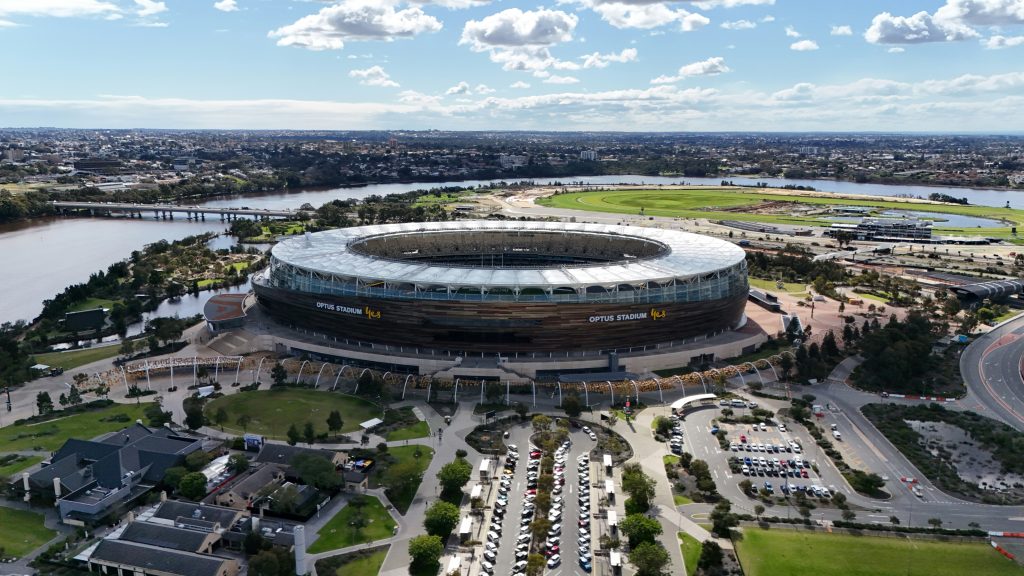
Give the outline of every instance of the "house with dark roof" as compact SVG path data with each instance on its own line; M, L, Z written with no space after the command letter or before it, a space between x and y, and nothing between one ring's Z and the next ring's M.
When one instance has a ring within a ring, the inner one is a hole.
M168 428L150 428L139 422L129 427L91 440L70 439L45 462L43 467L23 478L19 488L56 501L63 522L75 525L87 525L101 520L117 505L129 503L150 490L162 479L169 468L182 464L187 455L203 448L203 440L175 432Z
M103 539L96 547L89 558L88 563L90 572L95 566L100 574L125 574L151 576L236 576L239 572L239 564L235 559L168 548L155 545L116 539Z
M347 457L346 453L325 449L308 448L283 444L277 444L265 443L256 457L254 461L264 463L273 463L284 466L290 466L295 457L301 454L308 454L318 456L325 458L338 468L344 463Z
M284 480L286 466L270 463L261 464L257 463L253 468L235 478L208 497L206 501L211 501L219 505L241 510L248 508L258 493L269 486L278 485Z

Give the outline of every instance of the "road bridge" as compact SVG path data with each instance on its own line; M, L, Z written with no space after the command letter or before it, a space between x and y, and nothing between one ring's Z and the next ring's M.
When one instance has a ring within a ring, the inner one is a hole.
M221 220L234 220L240 217L251 217L256 220L270 218L294 218L300 211L289 209L256 209L250 208L185 206L181 205L96 202L52 201L51 204L59 214L87 211L91 215L111 215L118 212L130 218L143 218L145 213L153 213L155 219L166 219L173 220L175 214L184 215L189 220L205 220L207 215L219 216Z

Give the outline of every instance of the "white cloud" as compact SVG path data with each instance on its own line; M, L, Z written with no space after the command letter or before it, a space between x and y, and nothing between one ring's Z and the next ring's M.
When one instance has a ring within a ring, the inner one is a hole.
M313 50L342 49L346 41L379 40L390 41L402 38L408 38L424 33L440 31L442 23L435 18L425 14L419 6L396 10L394 5L376 0L345 0L339 3L323 8L317 13L305 16L293 23L269 32L267 37L276 38L278 46L298 46Z
M521 81L517 81L511 84L510 83L510 88L517 89L527 89L531 87L529 83Z
M475 51L485 51L495 48L509 48L531 46L550 46L557 43L570 41L578 20L577 16L560 11L542 9L525 12L517 8L512 8L491 15L479 20L470 20L465 23L459 44L467 44Z
M798 38L802 35L792 26L786 26L785 33L787 37Z
M541 82L549 84L574 84L579 82L579 79L571 76L563 76L551 74Z
M479 84L473 89L467 81L461 81L457 84L449 88L445 91L445 95L449 96L462 95L487 95L495 92L495 90L484 84Z
M446 90L445 95L455 95L470 94L470 87L468 83L464 81L460 81L459 83Z
M134 1L138 8L136 14L140 17L146 17L169 11L165 3L161 1L149 0L134 0Z
M239 10L236 0L219 0L213 4L213 7L218 10L225 12L231 12Z
M830 33L833 36L852 36L853 32L851 26L847 25L842 25L838 26L832 26Z
M757 28L757 23L749 20L737 20L735 21L727 21L720 24L721 28L729 30L743 30Z
M724 57L711 57L703 61L699 61L684 65L678 69L677 75L673 76L663 75L651 80L651 84L667 84L676 82L685 78L699 76L713 76L722 74L732 71L726 64Z
M562 0L568 3L576 3L594 11L605 21L619 29L651 29L678 23L679 29L685 32L692 31L709 24L710 20L701 14L678 8L673 8L665 0Z
M987 49L992 50L1014 47L1024 45L1024 36L1016 36L1008 37L1000 35L995 35L982 41L983 46Z
M946 0L944 5L931 14L923 10L911 16L895 16L888 12L883 12L875 16L870 27L865 34L865 39L872 43L885 44L908 44L932 42L957 41L979 37L980 33L974 27L978 26L991 27L1011 26L1024 24L1024 0Z
M349 72L350 77L359 79L360 84L369 86L386 87L399 87L398 83L390 79L389 74L384 71L382 67L378 66L373 66L366 69L356 69Z
M895 46L896 47L891 47L886 51L889 53L901 53L905 52L905 49L901 47Z
M413 90L406 90L399 93L398 97L399 103L416 106L429 107L438 105L442 101L442 97L424 94ZM386 104L380 107L387 108Z
M633 48L628 48L623 50L619 53L603 54L597 52L579 57L584 60L583 68L587 69L592 68L605 68L614 62L619 63L623 63L635 61L638 53L637 49Z
M719 7L731 8L739 6L770 5L774 5L776 0L700 0L692 2L698 7L705 10L709 10Z
M793 43L790 45L790 49L796 51L814 51L819 49L818 45L815 41L811 40L802 40Z
M17 23L5 20L0 20L0 28L9 28L16 27L20 26Z
M99 0L2 0L0 4L0 15L7 16L23 15L37 17L62 17L103 16L120 13L121 9L115 3Z
M770 23L775 21L776 19L774 16L770 15L765 15L761 20L762 23Z
M485 95L490 94L495 92L496 90L491 88L484 84L478 84L474 90L474 93L480 95Z
M169 27L169 23L161 21L142 20L142 21L135 22L132 26L148 28L165 28Z
M470 20L465 23L459 44L469 46L474 52L487 52L492 62L501 64L504 70L528 71L539 77L547 77L549 69L562 70L577 70L581 66L575 62L559 60L552 55L549 48L554 45L572 40L578 17L561 11L542 9L534 11L524 11L513 8L490 15L480 20Z
M431 4L436 5L454 10L482 6L489 4L491 0L409 0L410 3L421 4Z

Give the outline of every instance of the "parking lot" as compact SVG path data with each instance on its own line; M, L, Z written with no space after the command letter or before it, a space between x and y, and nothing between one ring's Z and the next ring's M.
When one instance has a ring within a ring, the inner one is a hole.
M684 431L683 448L698 458L707 461L720 493L742 508L751 510L754 502L739 489L739 482L749 479L755 490L765 489L777 497L786 497L795 492L803 492L813 498L830 498L837 489L844 490L845 483L803 427L792 428L777 418L763 425L745 424L719 424L731 445L723 450L714 434L717 430L712 420L721 417L723 405L703 408L689 413L680 423ZM737 417L749 413L748 409L730 405Z
M540 453L531 458L530 426L514 426L506 443L517 447L517 451L504 456L495 472L496 479L486 484L484 494L489 494L484 524L478 531L481 545L470 568L470 574L485 574L501 576L524 575L528 553L543 553L548 561L546 573L556 576L569 574L583 576L592 571L593 542L590 533L593 505L597 500L596 492L589 487L597 481L591 475L592 464L588 459L580 466L579 457L589 454L595 443L582 429L570 430L570 445L561 453L555 453L555 482L552 489L549 519L555 526L544 542L533 542L528 525L533 520L540 461Z

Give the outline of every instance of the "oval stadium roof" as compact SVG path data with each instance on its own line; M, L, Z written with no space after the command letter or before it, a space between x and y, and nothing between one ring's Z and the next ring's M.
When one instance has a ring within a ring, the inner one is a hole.
M729 268L743 262L746 253L734 244L706 236L672 230L583 223L498 221L469 220L445 222L390 224L337 229L289 239L278 243L271 252L275 260L302 269L323 274L356 278L362 281L377 281L420 285L502 287L513 288L546 286L575 288L598 285L640 284L690 278ZM668 249L652 257L626 262L528 268L506 268L386 259L360 253L350 249L351 244L373 236L441 231L450 232L502 231L567 232L614 235L650 240L662 244Z

